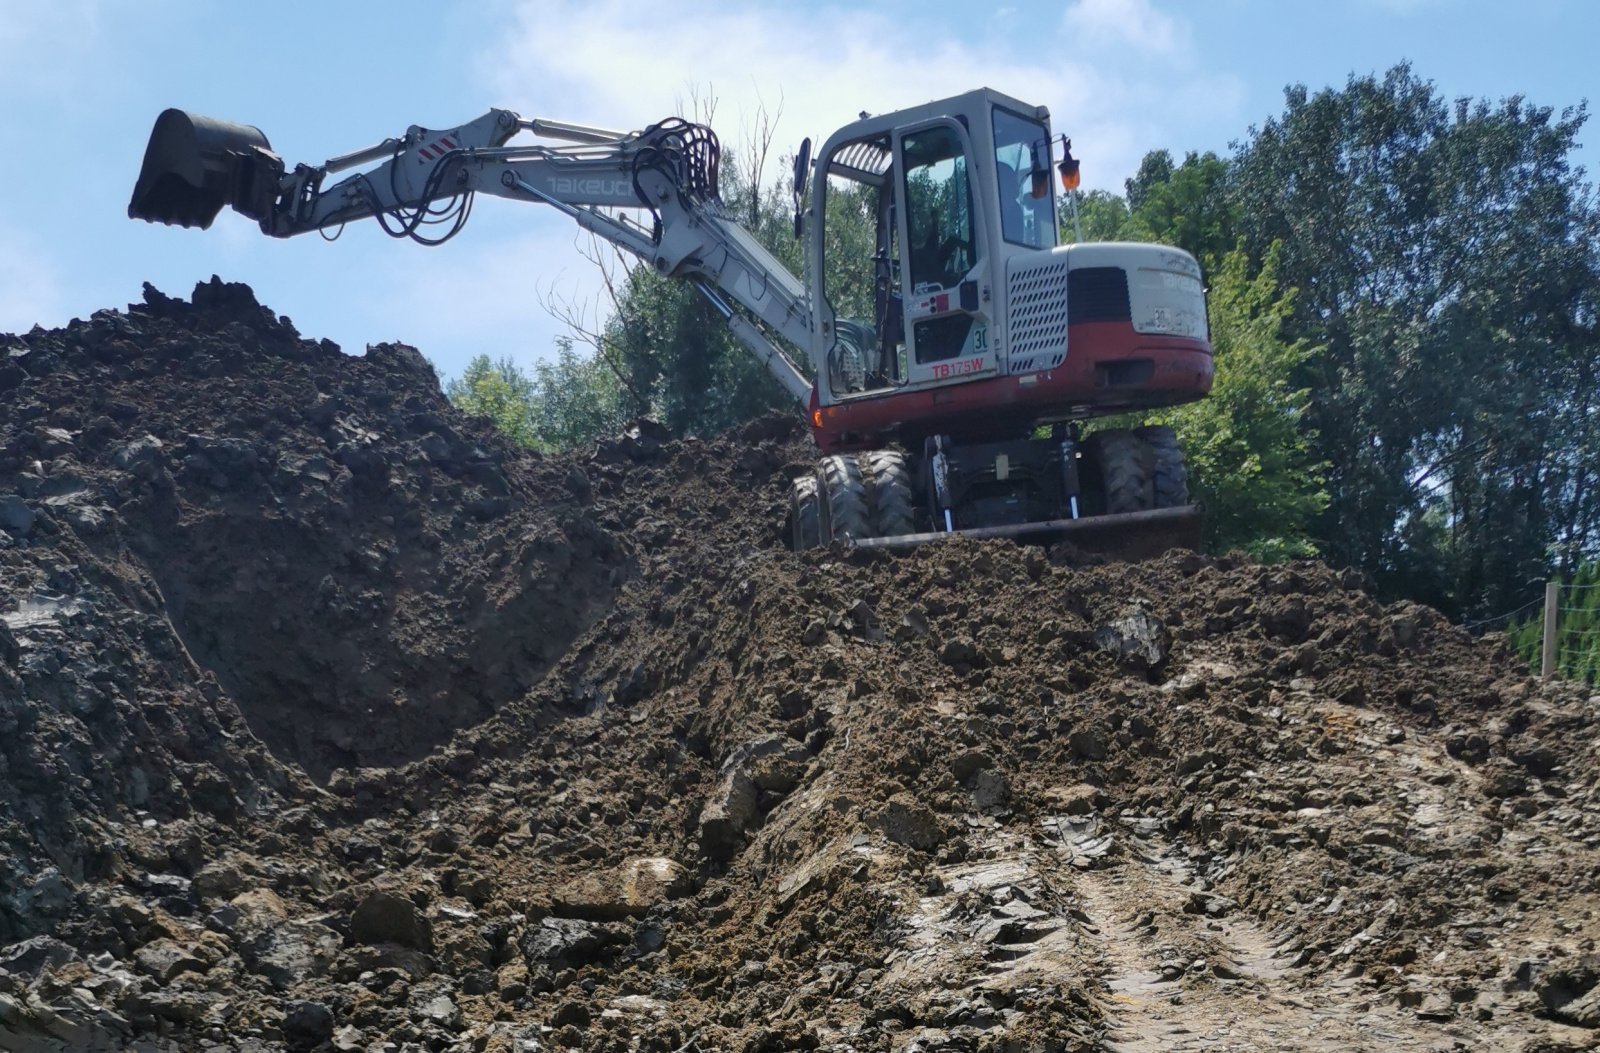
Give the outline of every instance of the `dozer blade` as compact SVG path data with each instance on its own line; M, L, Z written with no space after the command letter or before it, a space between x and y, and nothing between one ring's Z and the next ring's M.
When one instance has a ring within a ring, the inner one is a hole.
M150 138L139 177L128 210L129 218L208 229L223 205L230 205L259 220L270 211L277 176L282 174L282 162L271 151L267 137L255 127L230 123L170 108L158 117Z
M855 548L884 549L903 548L960 537L977 539L1004 538L1044 542L1067 541L1083 550L1123 560L1148 559L1175 548L1199 551L1203 537L1204 515L1200 505L1187 505L1173 508L1014 525L963 529L952 532L940 532L860 539L851 542Z

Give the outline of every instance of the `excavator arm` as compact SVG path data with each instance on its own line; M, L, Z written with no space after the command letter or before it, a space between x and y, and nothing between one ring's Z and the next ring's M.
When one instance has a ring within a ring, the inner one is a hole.
M225 205L257 221L265 234L280 237L333 229L354 220L376 218L389 235L436 246L456 234L470 216L474 194L481 193L554 206L582 228L647 262L658 274L692 281L724 317L731 331L803 407L812 397L812 382L768 333L776 333L798 348L810 349L812 322L805 286L725 212L717 191L720 146L710 128L673 118L631 134L548 120L528 120L500 108L450 130L411 127L402 135L313 166L302 164L288 170L260 130L174 110L165 111L156 123L129 209L130 218L206 228ZM618 210L647 210L653 221L647 228ZM563 144L510 143L523 132Z

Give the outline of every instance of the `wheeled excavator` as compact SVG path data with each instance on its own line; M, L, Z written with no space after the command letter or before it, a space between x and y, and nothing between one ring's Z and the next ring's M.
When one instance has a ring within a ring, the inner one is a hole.
M797 550L838 541L864 548L905 546L951 536L1065 538L1083 547L1130 555L1198 545L1202 511L1190 501L1183 455L1169 427L1106 428L1084 435L1083 421L1193 401L1209 392L1213 374L1202 274L1193 256L1175 247L1127 243L1059 244L1056 181L1075 189L1079 170L1067 139L1053 135L1047 110L986 88L848 124L812 153L807 139L794 157L795 235L806 243L807 277L792 275L723 205L718 191L719 142L709 127L675 117L627 133L494 110L455 128L419 127L317 165L286 166L259 129L172 109L155 123L129 210L130 218L204 228L228 205L274 237L334 231L349 221L374 217L394 237L437 245L461 229L477 192L549 206L662 274L691 282L803 409L820 455L814 470L793 481L786 529ZM843 223L865 224L874 242L837 236Z

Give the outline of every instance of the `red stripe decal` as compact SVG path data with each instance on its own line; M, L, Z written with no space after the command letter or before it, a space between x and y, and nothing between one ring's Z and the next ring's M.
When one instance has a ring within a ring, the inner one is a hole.
M457 144L448 137L443 137L440 141L442 142L452 149L457 149Z

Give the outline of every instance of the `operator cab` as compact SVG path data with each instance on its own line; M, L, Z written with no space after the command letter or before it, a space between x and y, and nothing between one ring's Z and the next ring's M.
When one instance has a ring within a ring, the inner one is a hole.
M1057 239L1048 112L985 88L954 98L857 122L836 133L818 153L811 211L812 297L823 306L812 349L821 404L989 376L1001 370L1003 349L996 346L1001 319L995 285L1003 282L1009 256L1055 248Z

